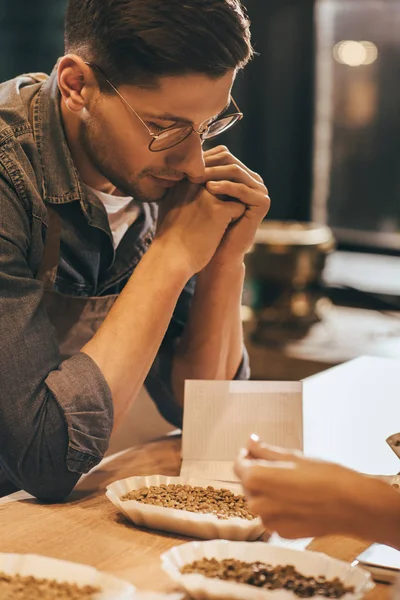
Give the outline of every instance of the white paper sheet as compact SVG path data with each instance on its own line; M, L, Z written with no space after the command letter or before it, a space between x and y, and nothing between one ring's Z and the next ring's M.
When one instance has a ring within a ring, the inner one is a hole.
M182 462L181 476L206 478L224 481L238 481L233 471L233 463L240 448L244 446L252 433L256 433L266 442L283 447L303 450L302 398L302 382L238 381L206 381L188 380L185 385L185 406L183 427Z

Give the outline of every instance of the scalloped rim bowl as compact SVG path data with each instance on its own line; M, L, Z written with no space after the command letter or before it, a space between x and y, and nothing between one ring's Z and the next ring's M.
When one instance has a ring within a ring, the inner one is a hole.
M101 592L93 596L94 600L134 600L138 597L135 595L136 589L132 584L100 571L91 566L34 554L22 554L0 553L0 572L10 575L32 576L36 578L54 580L61 583L74 583L80 586L90 585L101 588Z
M192 542L177 546L161 555L162 569L193 598L215 600L225 598L233 600L299 600L298 596L287 590L265 590L248 585L208 578L199 574L182 575L179 568L202 558L214 558L221 560L228 558L233 558L249 562L261 561L271 565L293 565L303 574L307 576L324 576L330 579L337 576L346 586L354 586L354 593L345 595L342 600L358 600L368 591L374 587L371 576L367 571L318 552L296 550L283 547L274 546L263 542L234 542L219 540L203 542ZM323 596L315 596L315 599L323 599Z
M217 489L222 488L228 489L236 494L242 494L241 484L234 484L209 480L193 478L170 477L159 475L132 477L114 482L107 487L106 495L109 499L124 515L136 525L186 536L204 539L211 539L215 538L229 540L249 541L257 539L265 530L259 517L251 521L237 517L222 520L211 514L202 514L176 509L144 504L133 500L124 501L120 500L124 494L142 487L158 486L162 484L179 484L206 487L210 485Z

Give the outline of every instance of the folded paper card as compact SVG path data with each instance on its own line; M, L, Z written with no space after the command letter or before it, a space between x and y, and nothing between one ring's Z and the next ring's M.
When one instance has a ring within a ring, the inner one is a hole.
M187 380L185 386L185 404L183 428L181 477L196 477L226 481L237 481L232 467L240 447L244 446L252 433L257 433L266 443L293 449L303 450L302 387L302 382L244 381L209 381Z

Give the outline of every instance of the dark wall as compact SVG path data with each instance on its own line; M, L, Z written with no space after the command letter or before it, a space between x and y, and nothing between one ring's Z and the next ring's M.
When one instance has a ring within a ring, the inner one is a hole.
M314 0L245 0L252 23L253 42L258 55L242 74L236 86L235 96L246 117L226 140L244 162L263 176L269 188L272 201L270 217L308 219L311 190L311 179L314 89L314 27L313 16Z
M0 0L0 81L11 78L21 73L38 71L49 72L57 59L63 52L63 23L66 0Z

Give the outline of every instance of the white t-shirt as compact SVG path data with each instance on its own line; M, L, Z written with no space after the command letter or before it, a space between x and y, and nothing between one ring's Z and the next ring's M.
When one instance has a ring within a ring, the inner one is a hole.
M93 193L94 193L101 202L106 210L114 243L114 248L117 248L125 233L138 217L140 213L140 206L134 201L133 197L129 197L117 196L99 191L88 186L84 186Z

